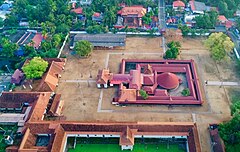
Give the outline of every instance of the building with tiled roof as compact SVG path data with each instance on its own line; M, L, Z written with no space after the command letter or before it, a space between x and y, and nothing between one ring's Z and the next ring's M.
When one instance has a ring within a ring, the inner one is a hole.
M181 1L181 0L177 0L173 2L173 6L172 4L174 10L184 10L185 6L184 2Z
M19 148L19 152L30 151L41 151L45 152L49 151L54 152L62 152L68 150L67 141L67 137L90 137L96 135L104 137L105 136L109 136L109 139L112 136L119 138L119 146L123 149L134 149L135 139L140 137L143 138L150 138L150 136L157 138L167 138L171 137L177 139L179 138L186 139L187 142L186 147L190 152L201 152L197 128L196 124L192 123L175 123L171 122L163 123L148 123L150 122L142 123L90 123L68 122L63 122L59 123L55 122L37 122L35 123L28 123L26 126L25 133L23 139ZM40 143L39 141L41 138L47 140L47 143Z
M11 78L11 83L16 84L16 85L20 84L20 83L24 78L24 74L20 69L16 69L14 73Z
M216 124L213 124L209 125L209 131L211 139L212 148L213 152L225 152L225 147L224 143L221 138L219 134L218 127L218 125Z
M166 89L174 89L178 87L179 85L179 83L180 79L174 74L170 72L166 72L161 74L157 77L157 81L158 85Z
M66 61L66 59L62 58L44 58L44 60L48 62L48 67L46 71L48 71L47 72L43 74L42 78L39 80L35 80L33 86L32 90L30 91L43 92L54 92L56 88L58 85L59 78L61 77L61 72L63 72ZM24 63L23 66L29 62L31 60L27 59Z
M83 9L80 7L79 7L75 9L70 10L73 12L79 15L83 13Z
M190 8L193 14L204 14L205 11L207 11L207 5L206 7L205 3L196 1L194 0L190 0L192 1L189 1Z
M218 17L218 21L222 24L224 24L228 21L226 17L223 15L219 15Z
M36 49L38 49L41 45L42 40L43 42L43 37L41 33L36 33L31 41L33 41L27 44L30 46L32 46Z
M118 15L120 15L123 19L123 26L134 27L139 27L143 26L142 17L147 13L146 9L142 6L132 6L130 7L123 7L119 12L118 10Z
M111 72L108 70L99 70L96 82L98 88L105 87L103 88L111 87L115 85L119 87L118 95L114 98L112 104L201 104L203 103L200 89L199 80L196 72L195 65L193 60L177 60L179 61L171 60L146 60L122 59L121 70L118 74L109 73ZM178 92L171 94L174 90L178 88L181 84L183 90L187 86L190 91L190 95L186 97L182 96L181 92L178 89ZM143 90L149 95L147 99L143 99L140 93L141 90ZM182 78L177 76L177 74L181 73L185 75L184 82L183 84ZM130 68L127 66L134 65ZM102 72L105 71L106 73Z
M28 121L42 121L46 112L47 106L49 102L51 93L49 92L41 92L43 93L37 92L3 92L1 96L0 97L0 112L2 113L0 116L0 122L3 123L17 124L18 127L23 127L24 123Z

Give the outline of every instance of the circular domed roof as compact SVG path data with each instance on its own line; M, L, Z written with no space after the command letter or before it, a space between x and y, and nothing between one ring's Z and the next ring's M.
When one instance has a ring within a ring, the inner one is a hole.
M157 81L158 85L166 89L176 89L174 88L178 87L179 83L179 79L175 74L168 72L164 72L166 73L159 74L157 78Z

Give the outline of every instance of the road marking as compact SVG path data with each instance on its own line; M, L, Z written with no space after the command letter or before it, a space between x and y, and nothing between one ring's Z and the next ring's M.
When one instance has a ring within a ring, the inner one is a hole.
M192 118L194 123L196 123L196 114L194 113L192 113Z
M83 80L85 79L79 80L81 79L77 79L75 80L60 80L60 82L64 82L73 83L85 83L83 82L88 83L94 83L97 81L95 79Z
M99 111L97 112L101 111L102 100L103 96L103 90L101 90L99 98L98 107L97 111Z
M240 86L240 83L238 82L231 82L217 81L205 81L205 83L208 87L208 85L211 86Z

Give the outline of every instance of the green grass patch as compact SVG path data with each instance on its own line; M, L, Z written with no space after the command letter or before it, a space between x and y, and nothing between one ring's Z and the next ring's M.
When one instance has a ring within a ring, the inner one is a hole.
M124 150L122 151L120 146L117 144L77 144L75 149L69 149L69 152L106 152L118 152L131 151L129 150ZM132 152L184 152L184 150L180 148L179 148L178 144L170 145L169 146L166 144L145 144L147 145L141 144L135 144Z

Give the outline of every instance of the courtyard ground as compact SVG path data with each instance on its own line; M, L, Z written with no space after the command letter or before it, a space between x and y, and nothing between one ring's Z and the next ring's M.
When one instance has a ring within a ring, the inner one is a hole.
M112 99L116 93L117 88L97 89L95 81L99 69L108 68L114 73L118 73L120 65L122 59L162 59L162 55L163 51L161 45L161 38L129 37L131 38L127 38L126 46L124 49L100 50L94 50L90 58L80 59L71 55L66 48L64 53L67 55L68 60L57 90L57 93L61 93L65 104L64 107L63 114L66 118L66 120L75 121L82 121L91 122L95 121L108 122L132 122L141 121L162 122L166 121L183 122L188 122L190 121L197 122L202 150L204 152L209 152L211 147L209 134L207 128L209 123L217 123L228 120L230 117L230 103L228 94L229 90L229 87L207 86L203 85L205 80L214 81L237 81L238 79L235 75L233 68L232 61L230 60L224 63L216 64L210 57L209 53L204 47L202 43L203 39L183 39L180 59L193 59L195 60L201 84L204 102L202 106L177 106L155 105L134 105L123 107L115 106L111 104Z

